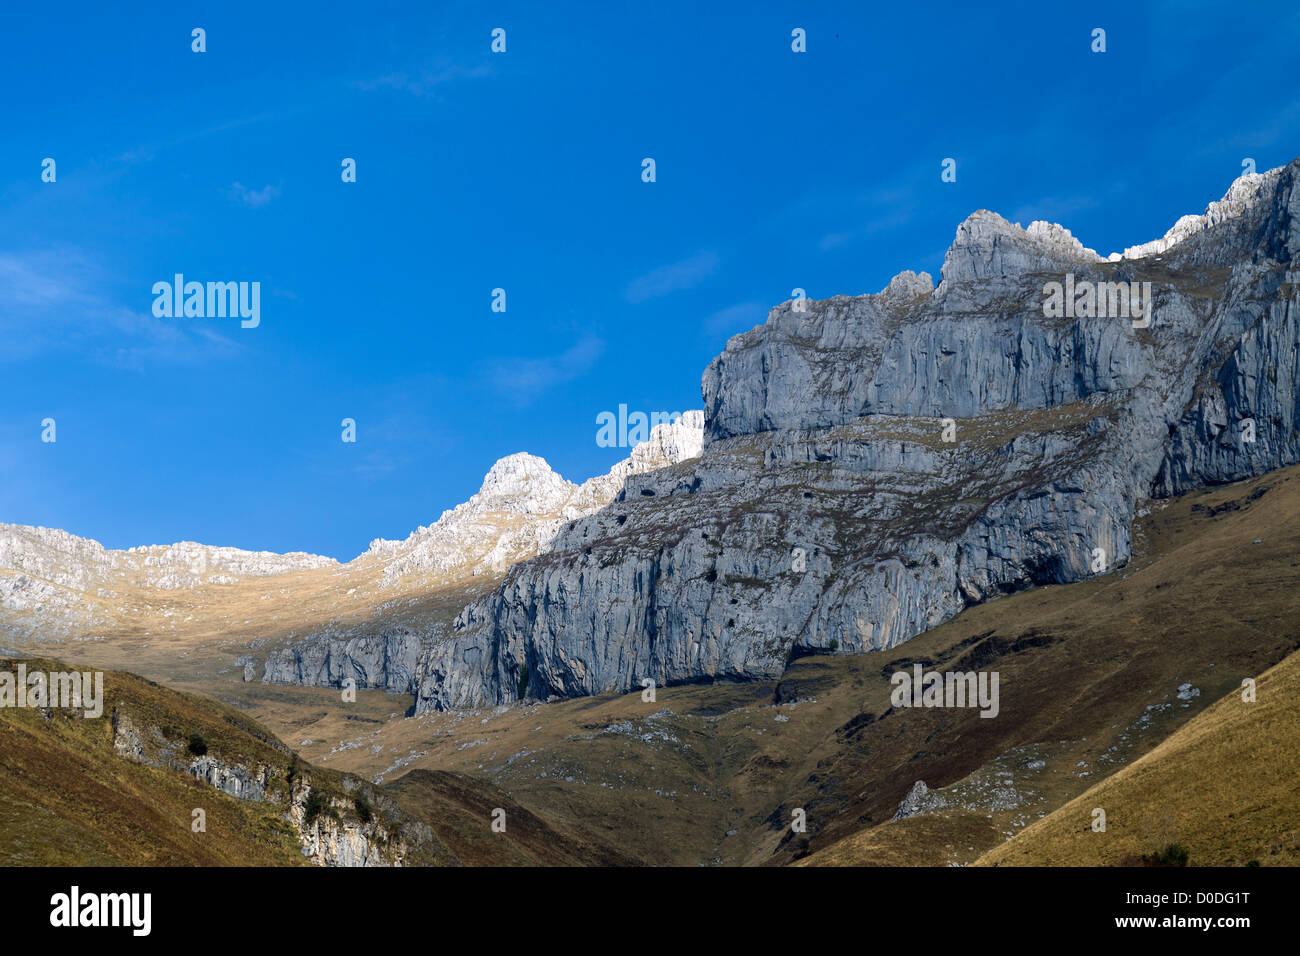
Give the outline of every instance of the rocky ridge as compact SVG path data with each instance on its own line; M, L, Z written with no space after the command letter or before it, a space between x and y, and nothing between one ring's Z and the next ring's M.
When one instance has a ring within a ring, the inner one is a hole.
M195 755L187 751L185 743L161 728L138 721L124 709L114 708L111 717L114 751L119 757L152 767L181 772L236 799L267 802L283 806L283 818L291 825L307 860L318 866L401 866L412 849L400 832L394 832L392 823L369 809L369 804L340 793L320 792L313 801L313 778L284 752L285 762L291 765L287 777L283 768L259 761L250 767L243 762L225 760L214 754ZM373 788L354 778L342 777L343 784L379 803L380 799ZM426 828L410 820L399 829L413 833L418 844ZM366 806L365 815L358 815L357 806Z
M268 607L285 609L284 639L265 653L263 681L367 686L416 695L416 712L640 689L640 683L777 678L797 655L885 650L950 618L967 606L1034 585L1074 581L1121 567L1130 556L1132 515L1142 501L1248 477L1300 461L1297 398L1300 333L1296 163L1242 178L1202 215L1182 217L1161 239L1103 258L1056 224L1036 222L1023 229L984 209L960 224L937 286L928 274L903 271L876 294L782 303L762 326L732 338L702 376L703 410L658 430L611 473L574 486L533 455L511 455L492 468L477 495L401 542L379 540L346 566L308 555L263 556L190 546L115 553L61 533L0 525L0 611L11 639L88 633L86 601L113 604L115 582L161 594L192 588L197 601L230 579L307 582L292 606L267 587ZM1148 328L1083 306L1072 319L1046 315L1046 284L1070 276L1082 284L1151 283L1154 320ZM238 658L246 679L256 676L257 655ZM194 547L205 556L197 573L186 563Z
M465 607L448 639L421 657L416 710L460 708L533 697L586 695L639 689L641 680L773 679L798 654L859 652L893 647L977 602L1034 585L1074 581L1124 565L1130 555L1132 515L1142 500L1256 475L1300 460L1296 383L1300 356L1295 255L1300 249L1300 162L1239 181L1201 217L1185 217L1161 240L1104 260L1057 226L1019 227L983 210L959 226L937 289L926 274L900 273L880 294L783 303L761 327L732 338L704 374L705 444L700 457L629 479L615 503L564 528L545 553L512 568L496 592ZM1119 316L1046 317L1045 284L1069 273L1080 283L1151 282L1154 322L1144 329Z
M419 653L442 638L455 613L472 597L491 590L511 564L542 552L562 526L611 502L628 478L697 455L702 443L703 413L686 411L676 423L658 425L608 472L578 485L562 478L540 457L520 452L502 459L489 470L478 493L402 541L375 540L365 552L347 564L315 555L258 553L184 543L116 552L62 531L0 524L0 640L13 645L59 641L138 640L193 633L218 635L244 679L280 683L338 685L349 677L360 687L412 693Z
M95 619L87 600L113 602L132 592L177 592L306 570L338 567L338 562L331 558L298 552L286 554L250 551L185 542L164 546L144 546L121 551L107 549L97 542L54 529L0 523L0 620L7 638L40 641L63 635L80 634L105 622Z
M336 686L349 677L361 688L378 688L399 693L415 693L420 657L446 638L454 614L472 594L488 592L512 564L546 551L563 526L608 504L631 477L682 461L700 451L704 416L699 410L684 413L677 423L656 425L649 437L606 474L576 485L561 478L539 457L522 453L503 458L489 471L479 492L429 526L419 529L403 542L376 541L356 563L384 561L380 589L421 588L431 579L442 583L470 579L459 593L466 595L458 604L413 618L384 614L348 627L326 628L267 654L263 678L266 682Z

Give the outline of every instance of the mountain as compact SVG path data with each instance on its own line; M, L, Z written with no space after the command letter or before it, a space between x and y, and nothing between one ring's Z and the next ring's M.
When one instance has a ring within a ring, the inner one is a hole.
M940 281L905 271L878 294L786 303L729 344L703 375L704 410L657 429L610 473L576 486L529 454L495 464L474 497L401 541L378 541L352 562L181 545L114 552L62 532L0 525L0 633L15 650L110 669L107 714L93 720L42 708L0 712L0 852L26 862L304 862L331 865L531 863L912 864L1130 862L1182 839L1203 862L1294 859L1293 766L1284 700L1300 645L1300 480L1297 162L1240 180L1201 216L1183 217L1162 239L1103 258L1053 223L1020 227L982 210L960 224ZM894 674L916 668L1000 675L997 720L973 708L903 708L892 695ZM219 849L192 840L184 826L197 792L231 838ZM1082 842L1080 810L1103 800L1114 826L1111 842ZM1233 704L1245 679L1257 679L1264 706L1244 711ZM1253 758L1275 776L1258 794L1243 781ZM512 821L503 840L486 823L498 807ZM360 689L354 702L332 689L351 678Z
M1144 505L1135 521L1133 559L1120 571L985 602L900 647L876 654L801 656L777 680L659 687L655 702L633 693L400 718L377 690L341 707L337 690L252 684L237 686L278 699L239 710L210 699L229 685L208 684L202 697L110 670L101 718L38 708L0 708L0 860L11 863L446 865L640 863L941 865L974 862L1001 845L1020 862L1121 863L1175 841L1191 847L1193 863L1294 860L1295 802L1286 798L1297 768L1287 722L1294 717L1283 675L1295 673L1300 638L1300 467ZM890 704L891 674L914 665L999 670L1004 687L998 720L983 720L975 710L901 709ZM1078 842L1099 793L1110 818L1110 843ZM64 670L67 664L0 660L0 670ZM1245 709L1239 693L1244 678L1257 678L1259 711ZM189 829L196 806L207 812L207 842ZM367 833L357 796L385 829ZM488 826L496 807L510 820L505 835ZM807 833L790 830L791 811L807 813ZM205 741L205 755L188 752L194 733ZM303 715L328 715L303 731Z
M1239 701L1243 679L1259 681L1262 722L1237 744L1228 735L1246 731L1246 724L1214 721L1201 746L1221 751L1224 761L1164 773L1151 788L1127 786L1105 804L1115 835L1129 844L1113 856L1094 846L1079 862L1122 862L1128 853L1150 854L1175 841L1194 847L1193 861L1286 862L1298 807L1282 795L1300 770L1284 703L1262 678L1300 649L1300 465L1241 482L1144 503L1135 519L1133 555L1126 567L1074 583L1034 588L968 608L948 622L884 652L801 656L775 680L699 682L657 688L654 701L638 690L544 703L534 700L468 711L425 711L418 716L340 726L314 722L303 755L318 764L384 782L412 769L448 771L485 781L537 814L604 840L643 862L660 865L967 865L1164 745L1209 709ZM1000 708L994 720L971 708L904 708L891 700L892 676L920 664L927 670L999 672ZM1253 752L1268 783L1247 786L1239 771ZM805 811L806 833L791 829L793 811ZM1091 820L1073 815L1061 821L1082 831ZM1211 768L1232 769L1218 784Z
M471 598L491 591L511 564L542 551L562 526L611 502L627 478L697 455L702 441L703 413L692 410L675 423L658 425L609 472L577 485L556 474L542 458L522 453L505 457L489 470L478 493L402 541L375 540L366 552L346 564L315 555L257 553L188 543L114 551L62 531L0 524L0 645L15 651L38 645L46 649L74 647L91 654L101 666L130 668L156 677L209 679L232 667L245 679L276 683L336 685L351 677L357 686L411 694L420 652L440 639L456 614Z
M1188 863L1201 866L1300 865L1300 764L1295 759L1295 728L1300 720L1300 654L1293 654L1258 677L1250 700L1240 692L1225 696L1143 756L978 859L976 865L1130 865L1174 842L1188 851ZM1109 809L1104 832L1092 830L1095 808Z
M573 697L698 680L774 680L801 654L885 651L984 601L1035 586L1077 581L1124 566L1131 556L1133 519L1140 502L1261 474L1300 461L1297 398L1300 359L1298 161L1262 174L1246 174L1200 216L1182 218L1161 240L1102 258L1055 224L1033 223L1026 230L982 209L960 225L936 288L928 275L903 272L879 294L783 303L756 329L732 338L704 374L705 430L701 456L630 478L615 502L562 528L545 552L512 567L497 590L465 607L447 638L424 653L416 679L416 712L496 704L526 697Z
M0 865L193 866L411 866L616 864L634 862L596 839L577 836L524 808L491 785L460 774L419 770L384 788L351 775L311 765L250 717L208 698L177 692L125 672L106 672L97 713L57 707L0 706ZM68 664L48 659L0 660L0 673L67 673ZM492 829L493 812L503 812L507 825L502 833Z
M662 426L611 473L574 486L533 455L512 455L493 466L477 495L402 541L378 541L347 565L311 555L267 555L188 544L113 552L61 532L0 525L0 620L13 650L33 643L92 644L108 664L205 679L225 668L274 684L355 685L414 695L416 712L601 693L700 680L777 678L800 654L886 651L978 603L1034 586L1075 581L1123 567L1130 557L1132 519L1141 502L1264 473L1300 460L1295 252L1300 247L1298 161L1265 173L1244 175L1200 216L1185 216L1161 239L1103 258L1055 223L1018 225L980 209L959 226L936 287L928 275L903 271L878 294L785 302L759 327L731 339L703 376L704 409Z
M127 603L131 595L174 592L214 584L233 584L253 578L273 577L297 571L337 567L335 559L302 553L278 554L209 546L188 542L116 551L105 549L97 542L52 529L0 524L0 603L5 635L12 641L46 642L113 627L135 611Z
M264 678L268 682L335 685L349 676L360 686L413 694L420 656L444 637L456 612L473 597L491 590L511 565L546 550L563 525L609 504L627 478L698 455L702 439L703 413L691 410L676 423L656 425L651 434L609 472L576 486L560 477L539 457L521 453L499 460L488 473L478 493L401 542L377 540L348 569L379 574L369 591L383 601L366 618L334 623L267 655ZM429 604L430 594L451 594L452 601ZM367 586L352 582L364 594Z

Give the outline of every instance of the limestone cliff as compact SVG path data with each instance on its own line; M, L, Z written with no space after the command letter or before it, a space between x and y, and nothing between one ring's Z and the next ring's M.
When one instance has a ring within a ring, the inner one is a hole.
M629 479L614 504L566 525L543 554L513 567L495 593L464 608L447 640L425 652L419 666L417 711L505 702L520 696L579 695L638 689L641 683L778 677L792 656L812 652L859 652L891 647L949 618L969 604L1034 585L1067 582L1114 569L1129 560L1133 513L1142 500L1257 474L1300 461L1296 384L1300 368L1299 162L1242 179L1201 217L1184 217L1163 240L1103 259L1060 227L1036 222L1025 230L983 210L959 226L937 289L928 275L903 272L878 294L781 304L760 328L732 338L704 374L704 448L699 457ZM1149 323L1098 307L1108 283L1150 283ZM1104 290L1070 317L1049 317L1044 298L1050 282Z

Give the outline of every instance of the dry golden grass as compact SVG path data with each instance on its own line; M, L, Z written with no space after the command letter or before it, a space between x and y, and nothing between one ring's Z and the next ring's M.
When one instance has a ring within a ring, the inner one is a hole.
M943 866L998 844L1003 837L985 814L962 810L939 814L923 814L880 825L796 862L795 866Z
M236 800L177 771L152 768L115 755L111 717L115 707L128 711L137 722L159 722L186 740L192 732L205 737L212 751L231 761L289 760L270 743L272 737L243 715L208 700L191 699L128 674L106 673L104 716L89 720L80 712L10 708L0 709L0 862L9 865L300 865L304 862L290 826L279 818L277 805ZM192 811L199 807L206 812L206 833L192 833ZM64 670L67 666L53 661L27 661L28 669ZM12 669L14 662L0 660L0 669Z
M215 672L232 639L213 626L217 651L191 635L177 636L177 660L162 644L145 648L137 665L176 685L233 702L320 766L390 782L392 792L435 828L442 858L464 862L589 862L628 858L655 864L845 864L934 865L968 862L1074 800L1101 780L1149 753L1248 676L1261 674L1300 647L1300 468L1170 501L1139 522L1136 557L1127 568L1074 585L1036 589L970 609L952 621L881 655L810 657L793 662L782 682L661 687L656 703L642 703L639 693L404 719L409 699L370 692L344 708L337 690L265 686ZM915 659L937 669L997 669L1002 674L1002 713L992 721L968 711L892 711L888 674ZM1241 784L1236 807L1206 809L1205 833L1219 833L1224 859L1286 859L1286 830L1273 837L1238 828L1259 792ZM891 823L898 803L919 778L951 802L947 809ZM537 821L494 843L484 825L494 799ZM1008 774L1023 801L1010 811L980 802L1001 774ZM1299 757L1280 732L1274 749L1257 750L1292 782ZM1149 852L1172 826L1147 825L1151 844L1119 853ZM790 833L792 808L808 811L808 834ZM1202 690L1186 707L1172 695L1186 681ZM41 819L31 800L0 813ZM1213 859L1210 848L1193 849L1192 863ZM125 663L133 650L123 644L110 651ZM1227 764L1215 773L1231 780Z
M1189 849L1189 865L1240 866L1256 860L1261 865L1298 865L1300 855L1300 654L1294 654L1258 677L1255 702L1245 702L1241 692L1229 693L1147 754L980 858L979 865L1097 866L1132 863L1175 842ZM1094 808L1106 811L1105 832L1092 830Z
M916 779L923 779L953 807L928 816L962 815L975 805L1003 839L1079 796L1100 778L1145 755L1209 704L1293 653L1300 639L1300 469L1289 469L1253 480L1187 496L1158 507L1138 524L1138 556L1123 570L1071 586L1038 589L970 609L954 620L879 657L880 674L910 657L942 669L998 668L1002 676L1002 715L991 721L939 711L889 715L884 688L870 681L863 695L854 740L827 741L809 750L817 759L805 786L794 788L787 802L821 806L821 826L804 842L783 838L785 859L811 851L813 863L861 864L911 858L919 865L934 861L934 847L917 839L919 823L889 823L898 802ZM1300 733L1280 734L1269 772L1293 780L1300 763ZM1235 817L1204 820L1239 857L1260 852L1234 835ZM967 841L955 840L946 862L971 863L990 847L973 832ZM1020 804L1009 811L979 797L1005 782L1017 790ZM1200 688L1200 696L1179 702L1173 691L1184 682ZM1269 848L1295 839L1293 825L1281 828ZM1252 795L1242 782L1240 812L1245 813ZM1162 828L1151 825L1150 843L1158 842Z

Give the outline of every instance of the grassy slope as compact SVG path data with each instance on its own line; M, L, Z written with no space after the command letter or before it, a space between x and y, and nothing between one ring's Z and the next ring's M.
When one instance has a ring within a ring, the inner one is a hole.
M965 863L1082 793L1098 779L1140 757L1218 698L1289 655L1300 641L1300 472L1295 469L1172 501L1141 521L1138 557L1126 568L1079 584L1038 589L982 605L884 655L821 656L795 661L782 682L661 688L656 703L644 703L637 693L390 721L364 738L368 745L317 758L362 775L389 771L396 756L411 757L410 768L446 769L492 781L525 807L652 863L784 864L812 854L812 862L904 864ZM915 660L940 670L995 669L1002 675L1002 712L996 720L981 719L973 711L895 710L889 704L889 674ZM940 791L950 806L940 813L892 824L898 803L918 778ZM808 811L808 834L793 834L787 824L795 807ZM1175 696L1185 682L1201 690L1188 701ZM849 837L863 841L819 856Z
M407 719L392 716L410 700L373 693L342 707L337 691L228 682L209 685L206 692L233 700L320 766L395 782L382 789L434 829L433 860L448 863L578 863L630 858L653 863L844 863L923 864L968 863L1154 748L1249 676L1261 674L1300 647L1300 468L1172 501L1139 522L1136 559L1126 568L1079 584L1037 589L970 609L949 623L881 655L811 657L793 662L782 682L661 687L656 703L642 702L638 693ZM915 659L937 669L996 669L1002 674L1002 714L985 721L972 712L890 709L888 676ZM15 811L13 788L0 779L0 845L13 848L11 833L47 813L79 823L94 816L93 799L69 814L40 787ZM890 817L918 778L940 792L948 808L895 823ZM508 834L492 835L487 822L494 806L507 808ZM787 827L792 807L808 811L809 833L793 835ZM222 707L206 725L215 736L236 711ZM1289 774L1299 758L1282 746L1274 761ZM187 839L189 803L168 823ZM0 734L32 716L0 712ZM1186 702L1175 698L1176 687L1189 681L1202 692ZM1017 798L1004 807L998 793L1009 789ZM204 700L194 720L219 706Z
M1298 865L1300 857L1300 654L1293 654L1258 678L1255 702L1244 701L1240 692L1230 693L1133 764L1122 769L976 861L984 865L1112 865L1130 863L1175 841L1189 849L1189 865L1232 866L1256 860L1262 865ZM1106 810L1106 831L1092 831L1093 808Z
M432 823L436 821L438 839L459 863L470 866L563 865L635 865L640 861L587 836L560 829L514 801L509 795L489 784L458 774L417 770L403 776L388 788L412 814ZM504 809L505 832L496 832L490 826L493 810Z
M958 717L942 729L943 711L931 712L932 744L950 757L901 763L897 769L942 790L950 806L923 817L893 822L878 802L859 827L831 825L812 841L809 863L832 865L888 863L910 858L916 863L968 863L1153 749L1212 702L1236 692L1242 678L1258 675L1300 646L1300 470L1288 469L1244 483L1184 496L1142 522L1141 552L1128 569L1066 588L1045 588L978 607L906 646L933 660L952 656L923 652L928 641L951 646L953 637L992 629L992 637L1021 647L996 659L1003 678L1003 719L990 720L988 729ZM1294 720L1258 773L1294 781L1300 762ZM1228 842L1212 858L1260 853L1255 836L1236 836L1232 817L1201 820L1202 829ZM1218 788L1210 777L1186 767L1183 780L1148 795L1151 807L1170 806L1194 796L1197 787ZM1135 835L1144 854L1180 829L1175 815L1161 811ZM1279 798L1279 792L1241 780L1235 813ZM992 796L1007 785L1021 798L1018 806L1004 810ZM1200 689L1200 695L1180 701L1173 691L1185 682ZM919 828L942 839L942 847L916 843ZM1280 813L1273 839L1294 842ZM1219 745L1229 761L1230 741L1205 740L1206 753ZM897 779L890 798L906 791L913 779ZM1135 842L1106 860L1116 860L1139 849ZM927 717L915 711L906 720L927 723Z
M7 708L0 711L0 862L11 865L296 865L304 862L291 828L278 818L275 805L236 800L177 771L153 768L121 758L113 752L112 708L121 707L137 721L170 726L186 736L198 732L209 742L210 752L227 759L288 761L272 744L273 737L242 714L210 701L173 692L130 674L106 673L104 716L88 720L79 712ZM207 833L191 832L192 811L197 807L206 810ZM27 661L28 669L63 670L64 665L51 661ZM13 669L15 661L0 661L0 669Z
M262 725L231 707L208 698L172 690L132 674L105 672L103 716L87 719L82 711L0 708L0 865L305 865L297 836L285 818L293 753ZM443 865L587 864L637 862L596 840L557 828L483 781L452 773L412 772L391 788L375 788L333 770L299 762L295 771L311 777L313 788L344 801L361 787L375 813L382 813L390 831L410 834L403 825L425 823L425 836L413 844L408 863ZM146 765L118 755L114 749L113 713L117 710L142 732L148 757L156 757L172 743L175 758L188 763L185 744L193 733L205 738L209 755L227 764L272 768L271 793L266 801L237 800L179 770ZM67 670L60 661L28 659L28 672ZM492 811L499 806L507 811L506 834L491 831ZM192 811L197 807L206 811L206 833L191 832ZM15 670L18 661L0 659L0 670Z

